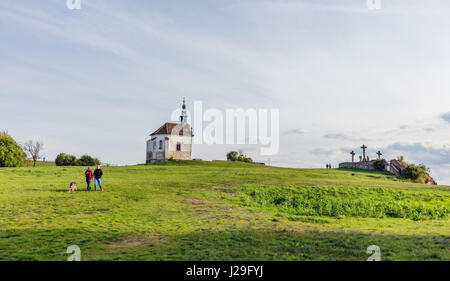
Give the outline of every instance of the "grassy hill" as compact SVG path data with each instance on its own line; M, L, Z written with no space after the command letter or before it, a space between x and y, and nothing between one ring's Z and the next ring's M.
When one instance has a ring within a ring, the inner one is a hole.
M69 245L75 244L81 247L81 260L367 260L366 248L371 245L380 246L382 260L450 260L450 187L424 185L406 182L385 173L327 169L291 169L239 163L188 161L121 167L104 167L104 192L85 192L84 167L57 167L47 166L0 169L0 260L65 260L68 256L65 251ZM77 181L79 192L69 193L67 189L70 181Z
M47 162L41 161L37 161L36 164L37 167L44 166L55 166L55 162L51 161L45 161ZM24 166L29 167L33 167L33 160L31 160L27 159L25 162Z

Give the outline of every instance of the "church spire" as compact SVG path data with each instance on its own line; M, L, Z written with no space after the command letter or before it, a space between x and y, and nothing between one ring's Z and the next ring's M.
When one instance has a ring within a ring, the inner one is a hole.
M183 99L182 112L180 117L181 125L184 126L187 124L187 113L186 108L185 99L183 96Z

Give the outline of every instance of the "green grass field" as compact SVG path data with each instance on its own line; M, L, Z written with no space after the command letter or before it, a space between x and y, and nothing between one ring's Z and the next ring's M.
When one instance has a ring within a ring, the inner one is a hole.
M84 167L64 167L46 166L0 169L0 260L65 260L69 256L65 252L68 246L75 244L81 248L81 260L362 260L368 259L367 246L374 245L381 247L381 260L450 260L450 187L424 185L406 182L385 173L327 169L291 169L239 163L188 161L121 167L104 167L104 192L85 192ZM67 192L70 181L78 182L78 192Z

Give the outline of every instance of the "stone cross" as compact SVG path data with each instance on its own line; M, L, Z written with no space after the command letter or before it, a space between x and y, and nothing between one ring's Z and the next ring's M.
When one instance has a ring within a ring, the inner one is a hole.
M365 155L365 151L367 147L366 145L365 147L364 143L362 147L361 147L363 150L363 159L365 160L366 159Z
M352 162L354 162L354 159L355 153L356 152L352 151L350 153L352 156Z
M378 155L378 158L379 160L382 154L379 150L376 154Z

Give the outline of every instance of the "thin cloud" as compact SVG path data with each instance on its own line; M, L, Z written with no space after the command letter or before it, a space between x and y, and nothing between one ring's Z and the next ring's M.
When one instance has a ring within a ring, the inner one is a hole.
M337 140L354 141L369 141L369 139L365 138L356 137L341 133L329 133L331 134L327 134L323 135L324 138Z
M349 137L343 134L338 133L336 134L325 134L324 137L329 139L333 139L346 140L350 139Z
M446 113L441 115L441 118L447 122L450 123L450 112L448 112Z
M403 153L405 157L417 162L424 162L431 165L450 164L450 147L445 145L439 147L427 146L426 144L418 143L404 143L396 142L386 147L385 150L390 151L394 151L398 152Z
M300 135L305 134L305 131L300 129L292 129L288 130L284 133L287 135Z
M317 156L324 156L329 158L333 158L333 159L337 157L340 152L337 148L337 150L333 150L325 148L316 148L312 150L311 153Z

